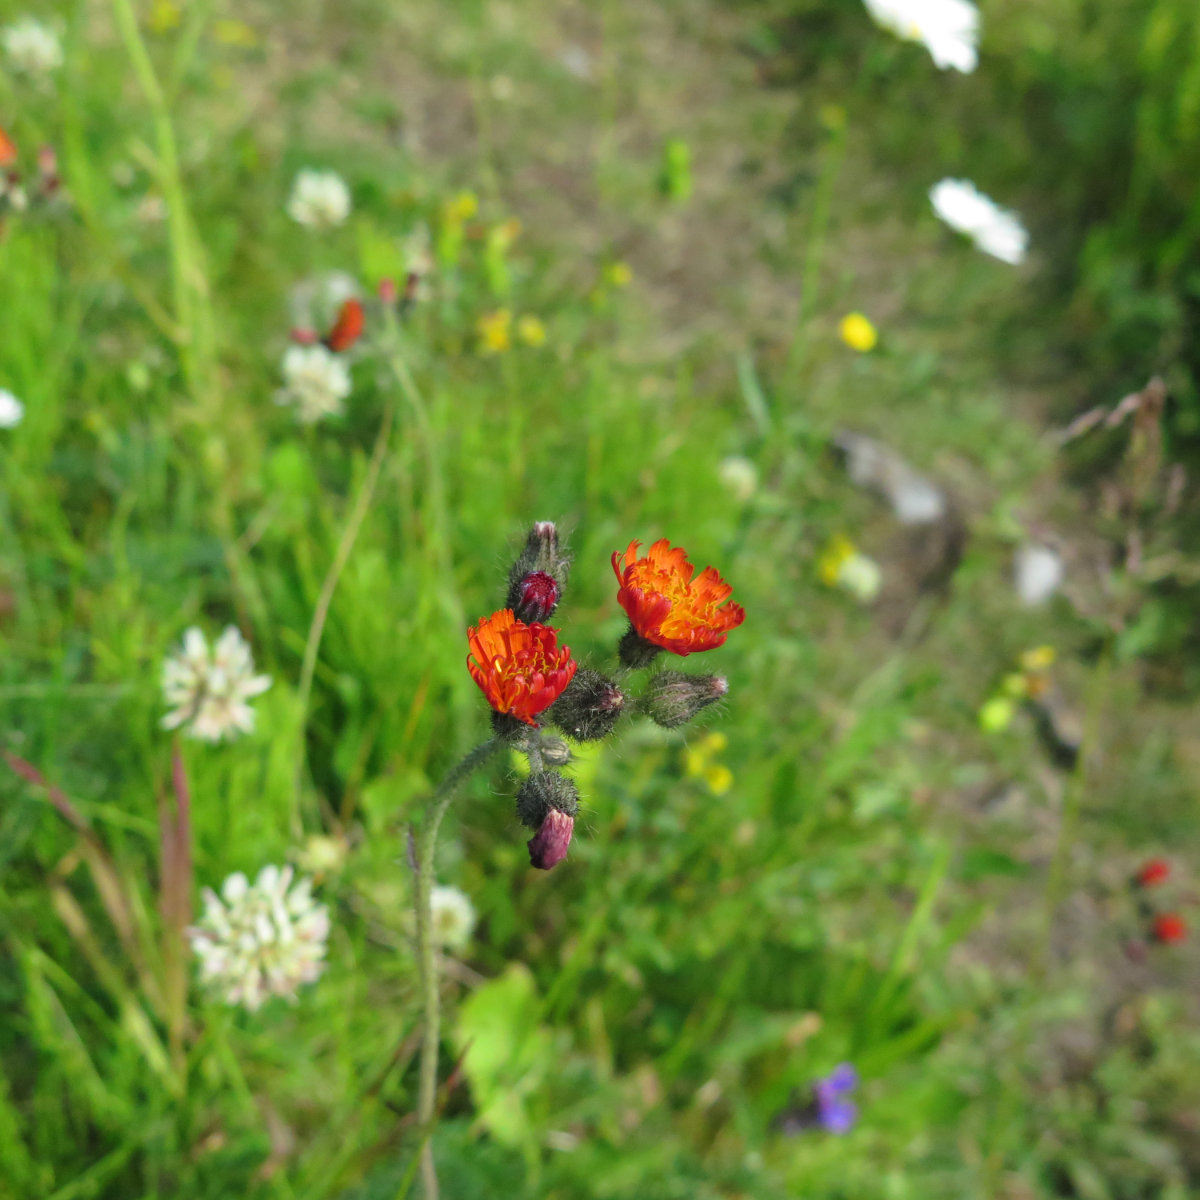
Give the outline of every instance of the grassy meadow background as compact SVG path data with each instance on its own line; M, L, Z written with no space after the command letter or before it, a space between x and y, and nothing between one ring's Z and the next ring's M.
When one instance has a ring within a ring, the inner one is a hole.
M404 830L442 774L488 731L486 705L464 668L466 625L503 604L505 574L532 520L557 520L576 558L556 624L582 663L604 666L624 629L609 554L664 535L731 581L748 617L723 648L683 665L728 675L728 700L676 733L633 720L575 764L583 805L569 859L550 874L529 869L508 759L471 781L444 826L436 871L470 896L480 920L468 948L446 964L442 1081L465 1051L434 1139L445 1197L1179 1200L1200 1193L1200 1039L1196 942L1152 944L1147 903L1200 925L1197 561L1195 482L1172 507L1135 480L1148 452L1124 426L1060 448L1053 431L1162 375L1170 395L1153 469L1200 458L1194 327L1200 283L1200 16L1189 1L983 0L979 71L943 72L848 0L517 2L0 0L0 25L30 13L61 29L66 62L46 81L0 72L0 119L29 167L39 144L57 148L65 199L4 217L0 230L0 384L25 403L25 419L0 433L0 745L60 787L92 827L81 836L26 779L0 773L0 1199L5 1200L388 1200L411 1193L419 1013ZM321 981L249 1015L203 992L162 917L161 813L171 811L171 736L162 730L161 662L193 624L212 636L233 622L274 685L255 701L256 732L221 747L183 741L195 839L190 901L234 871L297 860L318 833L345 850L317 882L334 924ZM344 417L305 427L275 401L294 285L328 270L350 272L368 293L404 271L404 239L428 225L436 267L387 354L374 307ZM831 441L845 427L880 438L946 490L952 528L906 527L848 479ZM1022 652L1042 645L1084 752L1066 767L1023 707L1002 731L981 729L979 712ZM936 221L926 194L944 176L968 178L1027 222L1032 253L1018 268L987 257ZM859 1123L849 1135L778 1133L777 1114L843 1060L859 1069ZM327 234L301 228L284 209L297 170L336 169L354 195L351 219ZM870 607L820 581L821 551L840 533L880 562L884 587ZM1023 608L1013 588L1013 550L1031 537L1061 550L1068 586L1044 606ZM1145 858L1167 854L1173 878L1152 898L1129 885ZM837 335L852 310L870 317L880 341L860 354ZM506 309L515 322L509 348L486 354L479 321ZM751 460L759 482L739 492L721 481L730 455ZM318 645L313 613L352 532ZM545 342L516 336L520 316L541 321Z

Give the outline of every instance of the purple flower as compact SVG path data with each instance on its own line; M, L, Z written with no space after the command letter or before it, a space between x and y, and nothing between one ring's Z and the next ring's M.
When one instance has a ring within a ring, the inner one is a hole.
M834 1134L846 1134L853 1128L857 1120L857 1106L848 1098L858 1085L858 1073L850 1063L841 1063L828 1076L814 1081L809 1096L802 1100L794 1092L790 1106L778 1114L772 1123L774 1128L789 1135L820 1128Z
M857 1108L847 1095L857 1087L858 1073L850 1063L841 1063L828 1076L815 1082L813 1088L817 1111L816 1116L820 1125L831 1133L844 1134L852 1129L857 1119Z

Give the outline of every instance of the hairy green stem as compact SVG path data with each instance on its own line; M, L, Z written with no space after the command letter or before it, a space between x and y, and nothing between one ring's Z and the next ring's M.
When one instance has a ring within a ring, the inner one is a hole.
M448 774L431 797L422 826L416 838L415 917L424 1014L423 1033L419 1074L418 1119L424 1142L421 1152L421 1173L426 1200L438 1200L438 1187L431 1134L435 1111L440 1024L440 999L435 948L433 943L431 902L436 841L440 825L459 785L494 754L502 743L494 737L474 748Z

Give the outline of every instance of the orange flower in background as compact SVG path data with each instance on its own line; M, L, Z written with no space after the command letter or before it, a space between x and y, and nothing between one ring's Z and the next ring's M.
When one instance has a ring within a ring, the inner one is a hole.
M16 145L4 129L0 126L0 167L10 167L17 161L18 154Z
M637 635L645 641L682 656L718 647L725 642L728 632L744 621L744 609L734 602L722 607L733 591L713 567L707 567L693 579L694 569L683 548L672 548L666 538L653 543L645 557L637 558L640 541L632 541L625 552L622 570L620 552L614 552L611 560L620 585L618 601L627 614Z
M1163 883L1170 877L1170 865L1164 858L1152 858L1145 863L1139 871L1136 877L1137 883L1143 887L1153 887Z
M1169 944L1181 942L1187 937L1187 927L1182 917L1176 913L1164 913L1156 916L1153 921L1152 932L1155 941L1164 944Z
M365 327L365 311L362 302L355 298L348 298L341 306L335 324L323 340L327 348L334 352L344 352L354 345L361 336Z
M552 704L563 692L575 674L576 665L567 646L558 647L556 630L537 623L526 624L517 619L511 609L503 609L482 620L468 631L470 650L467 663L471 675L497 713L509 714L530 725L537 726L534 718Z

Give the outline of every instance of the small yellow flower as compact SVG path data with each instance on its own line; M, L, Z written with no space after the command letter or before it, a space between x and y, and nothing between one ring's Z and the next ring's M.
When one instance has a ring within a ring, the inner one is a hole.
M988 699L979 710L978 718L981 729L988 733L1000 733L1007 729L1016 712L1014 701L1010 697L997 695Z
M871 322L862 313L854 312L844 317L839 324L839 335L845 344L856 351L864 353L871 351L877 344L878 334Z
M180 5L172 0L155 0L148 17L148 27L151 33L161 35L170 32L180 25L182 17Z
M511 245L520 235L523 229L521 221L515 217L511 217L494 227L490 235L505 248Z
M615 288L625 288L631 283L633 276L632 270L626 262L620 260L607 264L604 270L604 279L606 283Z
M252 27L243 21L234 19L219 19L214 26L214 35L217 41L225 45L252 48L258 45L259 41L258 35Z
M688 746L685 750L685 771L688 777L702 778L713 795L723 795L732 785L734 778L732 771L724 765L711 760L727 748L728 741L724 733L714 732L707 735L694 745Z
M478 210L478 200L474 193L467 191L463 191L458 194L447 203L444 209L444 215L447 223L460 226L475 216Z
M841 534L835 534L817 559L817 571L821 582L832 587L837 586L843 565L857 554L857 548L850 539Z
M512 313L507 309L501 309L483 316L477 321L477 331L480 341L480 352L489 355L502 353L510 349L512 342Z
M1009 673L1002 678L1000 690L1003 694L1016 698L1024 698L1029 692L1027 677L1021 673Z
M729 789L733 782L734 777L732 771L726 766L722 764L712 764L704 771L704 778L712 794L718 796L725 794Z
M538 317L527 314L519 318L516 326L518 338L524 343L532 347L540 347L546 342L547 332L543 323Z
M1019 657L1019 662L1021 669L1028 672L1045 671L1056 661L1056 652L1054 647L1050 645L1043 645L1023 652Z

